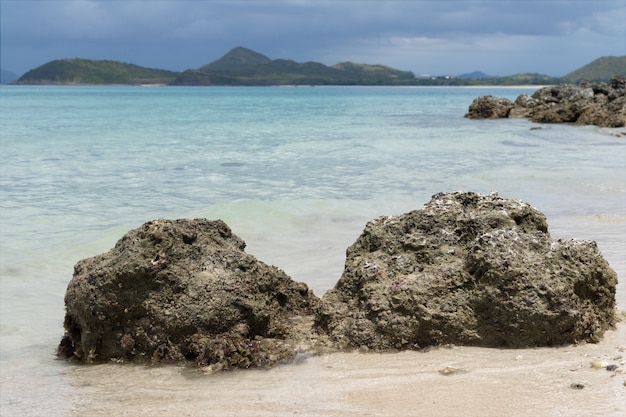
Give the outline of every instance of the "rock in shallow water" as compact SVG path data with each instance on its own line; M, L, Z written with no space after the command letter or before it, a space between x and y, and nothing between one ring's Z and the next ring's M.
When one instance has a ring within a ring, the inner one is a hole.
M296 353L324 348L415 349L445 344L503 347L528 347L598 340L615 321L615 290L617 278L592 241L554 240L550 237L545 216L525 202L503 198L494 193L486 196L470 192L436 194L424 208L399 216L386 216L370 221L357 241L348 249L344 272L335 287L320 300L302 283L295 282L278 268L264 264L244 252L245 244L223 221L195 220L158 220L147 223L123 236L109 252L78 262L66 293L65 334L58 348L59 356L88 363L105 361L190 362L215 368L270 366L293 357Z
M200 365L212 365L219 368L235 367L268 366L291 357L310 335L312 316L320 301L304 284L295 282L278 268L266 265L244 252L245 244L223 221L193 220L161 220L149 222L125 235L109 252L78 262L66 293L65 335L59 347L59 356L77 358L85 362L97 362L113 359L157 362L166 361L192 361ZM303 334L295 323L305 323Z
M595 125L603 127L626 127L626 77L617 76L612 79L610 84L602 83L588 83L584 82L579 85L565 84L543 87L530 96L523 94L519 96L514 103L507 99L490 96L477 97L470 106L466 117L474 119L511 118L525 117L535 122L544 123L572 123L580 125Z
M614 322L616 275L591 241L554 240L549 236L545 215L523 202L504 198L494 193L484 196L470 191L435 195L423 209L393 217L381 217L368 223L363 233L348 250L344 273L335 287L322 297L322 307L315 321L319 330L328 334L340 347L365 347L378 350L416 348L445 344L473 345L497 347L521 347L553 345L583 341L596 341Z

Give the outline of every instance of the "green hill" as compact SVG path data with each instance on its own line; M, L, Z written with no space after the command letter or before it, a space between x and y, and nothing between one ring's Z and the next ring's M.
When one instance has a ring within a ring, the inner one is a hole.
M271 60L266 56L244 47L235 47L220 59L209 64L203 66L198 70L207 72L210 71L239 71L248 69L252 67L270 62Z
M152 69L122 62L105 60L69 59L61 59L49 62L26 73L14 83L19 84L166 84L172 81L179 73L157 69Z
M62 59L49 62L24 74L14 84L158 84L198 86L217 85L387 85L476 86L503 85L546 85L566 82L576 83L582 80L608 82L614 75L626 75L626 56L600 58L562 78L529 73L500 77L437 76L417 79L412 72L400 70L383 65L374 65L343 62L330 66L317 62L298 62L286 59L273 59L247 48L236 47L217 60L196 69L187 70L182 73L142 67L132 64L106 60Z
M403 71L381 65L370 65L345 62L330 67L318 62L308 62L300 63L292 60L282 59L272 60L265 56L246 48L238 47L231 50L218 60L203 66L196 71L190 70L183 73L173 81L171 85L398 85L409 84L415 80L414 73L407 71Z
M383 84L389 82L396 83L408 80L414 80L415 77L413 73L409 71L403 71L383 65L378 65L358 64L350 62L343 62L332 66L333 68L341 71L350 78L364 83L379 84Z
M626 55L618 57L610 56L599 58L588 64L570 73L563 77L566 81L576 83L583 80L590 81L601 81L608 82L612 77L617 75L626 76Z

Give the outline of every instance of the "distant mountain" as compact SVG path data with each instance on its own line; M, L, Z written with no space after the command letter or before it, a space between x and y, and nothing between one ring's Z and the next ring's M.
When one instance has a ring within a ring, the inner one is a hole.
M266 56L246 48L236 47L218 60L203 66L197 70L189 70L184 72L173 81L171 85L400 85L413 82L415 78L412 72L399 70L381 65L370 65L345 62L330 67L318 62L308 62L300 63L292 60L282 59L271 60Z
M270 62L271 60L266 56L244 47L235 47L228 52L228 53L218 60L199 68L200 71L239 71L248 69L252 67Z
M611 56L603 57L599 58L584 66L562 77L569 82L578 82L583 80L590 81L601 81L608 82L612 77L617 75L626 76L626 55L617 57Z
M19 75L16 74L10 71L4 69L0 69L0 84L7 84L19 78Z
M400 70L383 65L374 65L345 62L330 66L317 62L298 62L287 59L271 59L264 55L243 47L236 47L217 60L196 69L189 69L182 73L142 67L132 64L106 60L62 59L49 62L28 72L18 79L14 84L160 84L194 86L223 85L387 85L395 86L412 85L446 86L487 85L545 85L584 80L595 81L609 81L612 76L626 73L626 57L602 57L562 78L529 73L500 77L493 77L479 71L455 76L416 77L412 72Z
M475 72L464 74L458 75L458 78L463 79L479 79L492 78L492 76L488 75L483 72L479 71L473 71Z
M63 59L55 60L29 71L17 80L14 84L166 84L172 81L179 73L165 70L147 68L131 64L107 60Z

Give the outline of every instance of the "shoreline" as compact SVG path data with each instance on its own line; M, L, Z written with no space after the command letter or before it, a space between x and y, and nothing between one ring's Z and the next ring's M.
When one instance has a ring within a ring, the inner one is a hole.
M350 416L414 416L417 409L420 416L501 416L506 403L506 416L520 417L532 414L545 416L574 415L613 417L622 416L626 409L624 362L626 323L622 321L616 329L609 332L600 343L564 346L552 348L504 349L461 347L440 347L426 352L406 351L393 353L341 352L310 357L269 370L250 369L206 375L200 370L184 368L101 365L74 368L67 374L74 387L89 387L90 397L79 401L73 407L77 414L104 416L122 409L129 416L167 416L172 414L201 416L218 415L224 416L247 415L262 416L313 415ZM621 371L610 371L592 366L598 362L619 364ZM139 400L130 393L141 389L142 396Z

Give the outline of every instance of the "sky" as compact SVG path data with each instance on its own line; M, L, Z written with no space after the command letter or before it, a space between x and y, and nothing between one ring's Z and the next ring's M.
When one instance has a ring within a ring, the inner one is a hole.
M382 64L419 74L440 75L456 75L477 71L493 75L509 75L528 72L562 76L600 57L626 55L626 0L405 0L401 1L321 0L229 0L0 0L0 67L20 75L51 60L63 58L107 59L127 62L147 67L181 71L202 66L218 59L235 46L248 47L273 59L282 58L300 62L315 61L330 65L345 61L370 64Z

